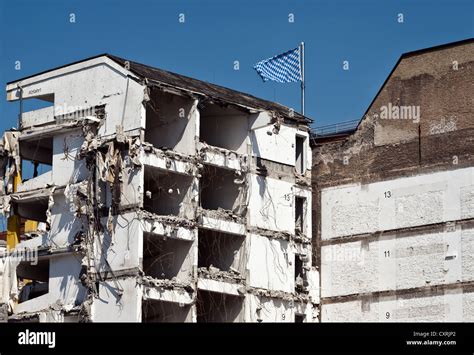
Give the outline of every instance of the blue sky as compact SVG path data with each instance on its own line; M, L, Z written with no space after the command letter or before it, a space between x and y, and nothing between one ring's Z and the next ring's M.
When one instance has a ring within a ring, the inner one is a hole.
M300 92L298 83L282 84L262 81L252 68L256 62L295 47L303 40L306 44L306 114L315 120L315 126L360 119L401 54L405 52L472 37L474 30L474 2L470 0L400 0L264 1L182 0L158 1L144 0L140 1L40 0L0 0L0 25L2 35L0 39L0 81L4 84L9 81L101 53L106 52L276 101L299 110ZM7 103L4 94L0 100L1 130L15 126L19 108L17 103ZM21 60L21 71L14 70L16 60ZM179 23L178 17L181 12L185 15L185 23ZM240 70L234 71L234 60L240 61ZM403 14L404 23L397 22L399 12ZM349 61L349 70L343 70L344 60ZM294 24L288 21L289 13L294 14ZM69 23L71 13L75 14L75 23Z

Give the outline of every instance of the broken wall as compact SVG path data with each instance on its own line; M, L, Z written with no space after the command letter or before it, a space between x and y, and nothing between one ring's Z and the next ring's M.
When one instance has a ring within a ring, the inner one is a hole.
M212 210L224 209L240 214L241 207L245 204L245 195L244 193L246 178L238 175L233 170L220 168L208 165L204 165L200 182L200 188L201 192L200 196L200 200L202 208ZM242 178L243 182L239 184L235 183L237 179L239 182Z
M247 154L248 115L241 111L231 107L224 108L214 104L209 103L205 103L199 107L200 117L200 130L199 137L201 142L204 142L212 146L220 147L226 149L235 151L240 154Z
M20 84L23 89L22 99L37 97L53 97L55 115L71 113L79 109L91 108L98 105L106 105L106 114L107 118L99 131L102 136L114 133L117 125L122 125L124 131L134 130L145 126L145 109L142 104L144 97L145 86L127 76L129 72L109 58L99 57L87 61L75 64L22 80ZM18 88L15 83L7 86L7 100L18 100L20 96ZM51 114L45 112L43 118L36 120L37 124L53 123Z
M86 300L86 291L80 281L81 263L75 255L65 254L55 256L49 259L49 278L48 293L38 297L23 302L18 304L14 307L14 313L18 314L24 312L33 313L48 309L57 302L59 302L59 307L73 307L79 305ZM26 274L24 277L28 277Z
M199 291L197 297L197 322L241 322L244 320L243 307L244 298L220 293L204 291Z
M259 128L249 121L249 109L217 104L200 94L199 107L197 100L149 89L132 74L105 57L73 65L21 81L24 98L42 98L54 105L46 109L26 113L22 121L25 137L48 135L48 139L40 139L45 161L51 159L52 172L23 184L23 195L32 187L43 187L50 182L52 186L28 196L33 202L14 196L21 210L39 212L48 229L36 237L21 243L25 246L41 247L50 262L49 293L26 302L18 310L40 313L38 319L72 320L71 309L79 313L78 321L248 321L245 314L246 298L253 292L263 292L267 306L262 319L282 321L287 314L290 322L295 318L288 300L280 301L281 296L292 300L295 289L295 267L293 246L299 254L302 249L289 241L295 234L295 195L305 196L295 174L296 134L307 134L305 129L273 118ZM268 176L258 181L250 162L249 129L260 130L253 135L256 148L254 156L273 164ZM71 118L68 114L99 105L104 106L105 114L80 117L79 123L73 122L66 128ZM10 101L19 99L19 89L10 85L7 89ZM287 165L279 164L282 154L274 154L280 144ZM23 151L33 158L36 152L28 147L28 137ZM247 204L255 213L255 220L248 221ZM67 303L52 309L58 299ZM309 298L300 301L311 309ZM268 275L260 276L262 264ZM279 179L273 169L285 176ZM260 261L259 253L268 254ZM272 139L267 132L272 127ZM260 194L249 199L248 194Z
M195 259L192 252L193 245L193 241L185 241L174 238L145 233L144 235L143 258L143 270L145 275L160 279L174 279L180 282L190 282L194 279Z
M193 199L195 192L194 180L192 176L188 175L172 173L151 168L146 168L144 176L144 189L145 193L144 200L144 206L145 210L158 215L170 215L179 216L184 218L193 219L195 214L195 209Z
M190 155L194 155L196 150L195 146L197 133L196 131L198 114L197 109L197 101L188 98L159 91L158 89L152 89L150 97L146 110L146 122L145 141L160 149L171 149L179 153Z
M304 164L307 170L311 170L311 165L312 153L309 144L309 136L305 128L294 125L284 124L277 120L273 119L265 112L250 115L249 125L250 129L250 139L252 152L252 156L295 167L297 154L296 153L296 140L297 136L305 138L302 152L305 160Z

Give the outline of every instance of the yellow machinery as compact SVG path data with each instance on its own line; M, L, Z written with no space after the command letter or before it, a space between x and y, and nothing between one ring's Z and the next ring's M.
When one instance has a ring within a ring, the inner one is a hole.
M7 223L7 246L9 250L15 249L13 248L19 243L20 239L22 224L21 217L15 214L9 217ZM26 220L24 223L24 232L32 232L37 230L38 222L31 220ZM16 191L18 186L22 182L21 176L21 172L18 172L15 176L13 184L13 191ZM31 282L31 280L23 279L24 284Z
M7 245L8 249L13 249L19 243L22 225L21 217L17 215L13 215L8 218L7 227ZM30 220L26 220L23 225L25 233L29 232L33 232L37 230L38 225L37 221ZM22 180L21 173L21 169L15 176L13 184L13 191L15 192Z
M19 243L21 224L21 220L19 215L13 215L8 218L7 225L7 245L8 249L13 249ZM21 174L19 171L15 176L13 184L13 191L17 191L16 190L21 181Z

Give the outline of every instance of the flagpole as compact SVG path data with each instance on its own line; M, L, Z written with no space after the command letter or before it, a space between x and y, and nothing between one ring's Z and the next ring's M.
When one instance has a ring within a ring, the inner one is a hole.
M304 42L301 42L300 46L300 50L301 70L301 79L302 77L301 84L301 111L302 115L305 115L305 71L304 52Z

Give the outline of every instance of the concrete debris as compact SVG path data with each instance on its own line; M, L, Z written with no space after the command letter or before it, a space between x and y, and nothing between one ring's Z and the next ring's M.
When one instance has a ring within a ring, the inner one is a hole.
M198 214L208 217L218 219L220 219L232 221L238 223L245 223L245 218L240 216L236 214L232 211L223 209L224 208L219 208L215 210L211 210L200 208L198 210Z
M8 305L6 304L0 304L0 323L7 323L8 321Z
M255 234L261 235L269 238L285 240L289 241L294 240L295 240L296 236L288 232L268 230L256 227L248 227L248 232Z
M0 304L4 303L8 305L10 313L13 309L15 304L18 300L19 296L19 290L17 280L17 274L16 270L21 260L19 257L13 257L8 255L0 259L0 273L2 276L1 280L0 297Z
M22 312L17 314L11 315L8 317L8 321L14 323L19 323L23 322L28 323L35 323L39 322L40 316L40 312Z
M76 184L70 184L66 186L63 193L66 199L66 201L69 205L69 211L73 213L77 216L86 214L86 209L85 202L87 198L88 191L88 187L87 182L83 182Z
M296 278L295 282L295 286L300 289L304 289L303 288L305 285L306 284L303 278L299 274Z
M19 141L20 131L8 131L4 133L0 142L0 174L1 178L0 181L3 193L9 193L13 192L13 180L16 174L20 174L21 164L21 160L19 150Z
M50 194L48 198L48 206L46 212L46 223L47 225L51 225L51 209L54 205L54 193L56 188L57 187L53 186L50 191Z
M199 157L201 163L212 163L212 161L208 161L207 153L211 153L215 154L219 156L223 156L223 166L232 166L232 162L239 161L238 166L240 170L236 172L239 174L239 175L248 171L248 154L239 154L234 151L218 147L212 146L204 142L199 142Z
M247 288L247 292L256 296L267 298L274 298L292 302L303 302L301 303L311 302L310 296L306 294L292 293L285 292L276 290L270 290L255 288L249 287L251 288Z
M195 221L171 215L164 216L155 214L144 210L140 210L137 212L140 217L140 219L154 221L170 226L176 227L195 228L197 224Z
M158 279L148 276L144 276L139 279L138 283L146 286L167 289L171 290L174 289L182 289L189 292L193 292L194 290L191 284L187 283L179 282L176 278L168 279Z
M103 181L108 183L111 185L115 183L117 178L118 181L122 180L120 174L121 164L121 153L117 146L116 148L113 141L108 146L108 150L105 158L100 160L103 165L98 167L99 173L99 178ZM100 157L101 155L99 152L98 154Z
M134 166L140 168L142 165L140 161L140 150L142 146L139 136L135 138L128 138L127 143L128 141L128 154L127 156L128 158Z
M92 312L91 308L94 301L90 298L84 302L81 306L79 311L80 323L87 323L92 322Z
M208 267L202 267L198 268L198 276L210 279L234 283L239 283L244 284L245 279L238 271L232 268L228 271L224 271L211 265Z
M311 187L311 177L303 176L297 173L295 173L296 183L298 185L306 187Z
M11 196L9 195L3 195L5 196L0 196L0 214L7 217L10 215L11 203Z
M159 157L164 159L168 159L169 164L171 164L171 161L175 161L186 162L190 163L195 164L197 163L197 159L194 157L185 155L166 148L160 148L162 149L155 148L151 145L147 143L144 143L143 148L145 152L152 153Z

